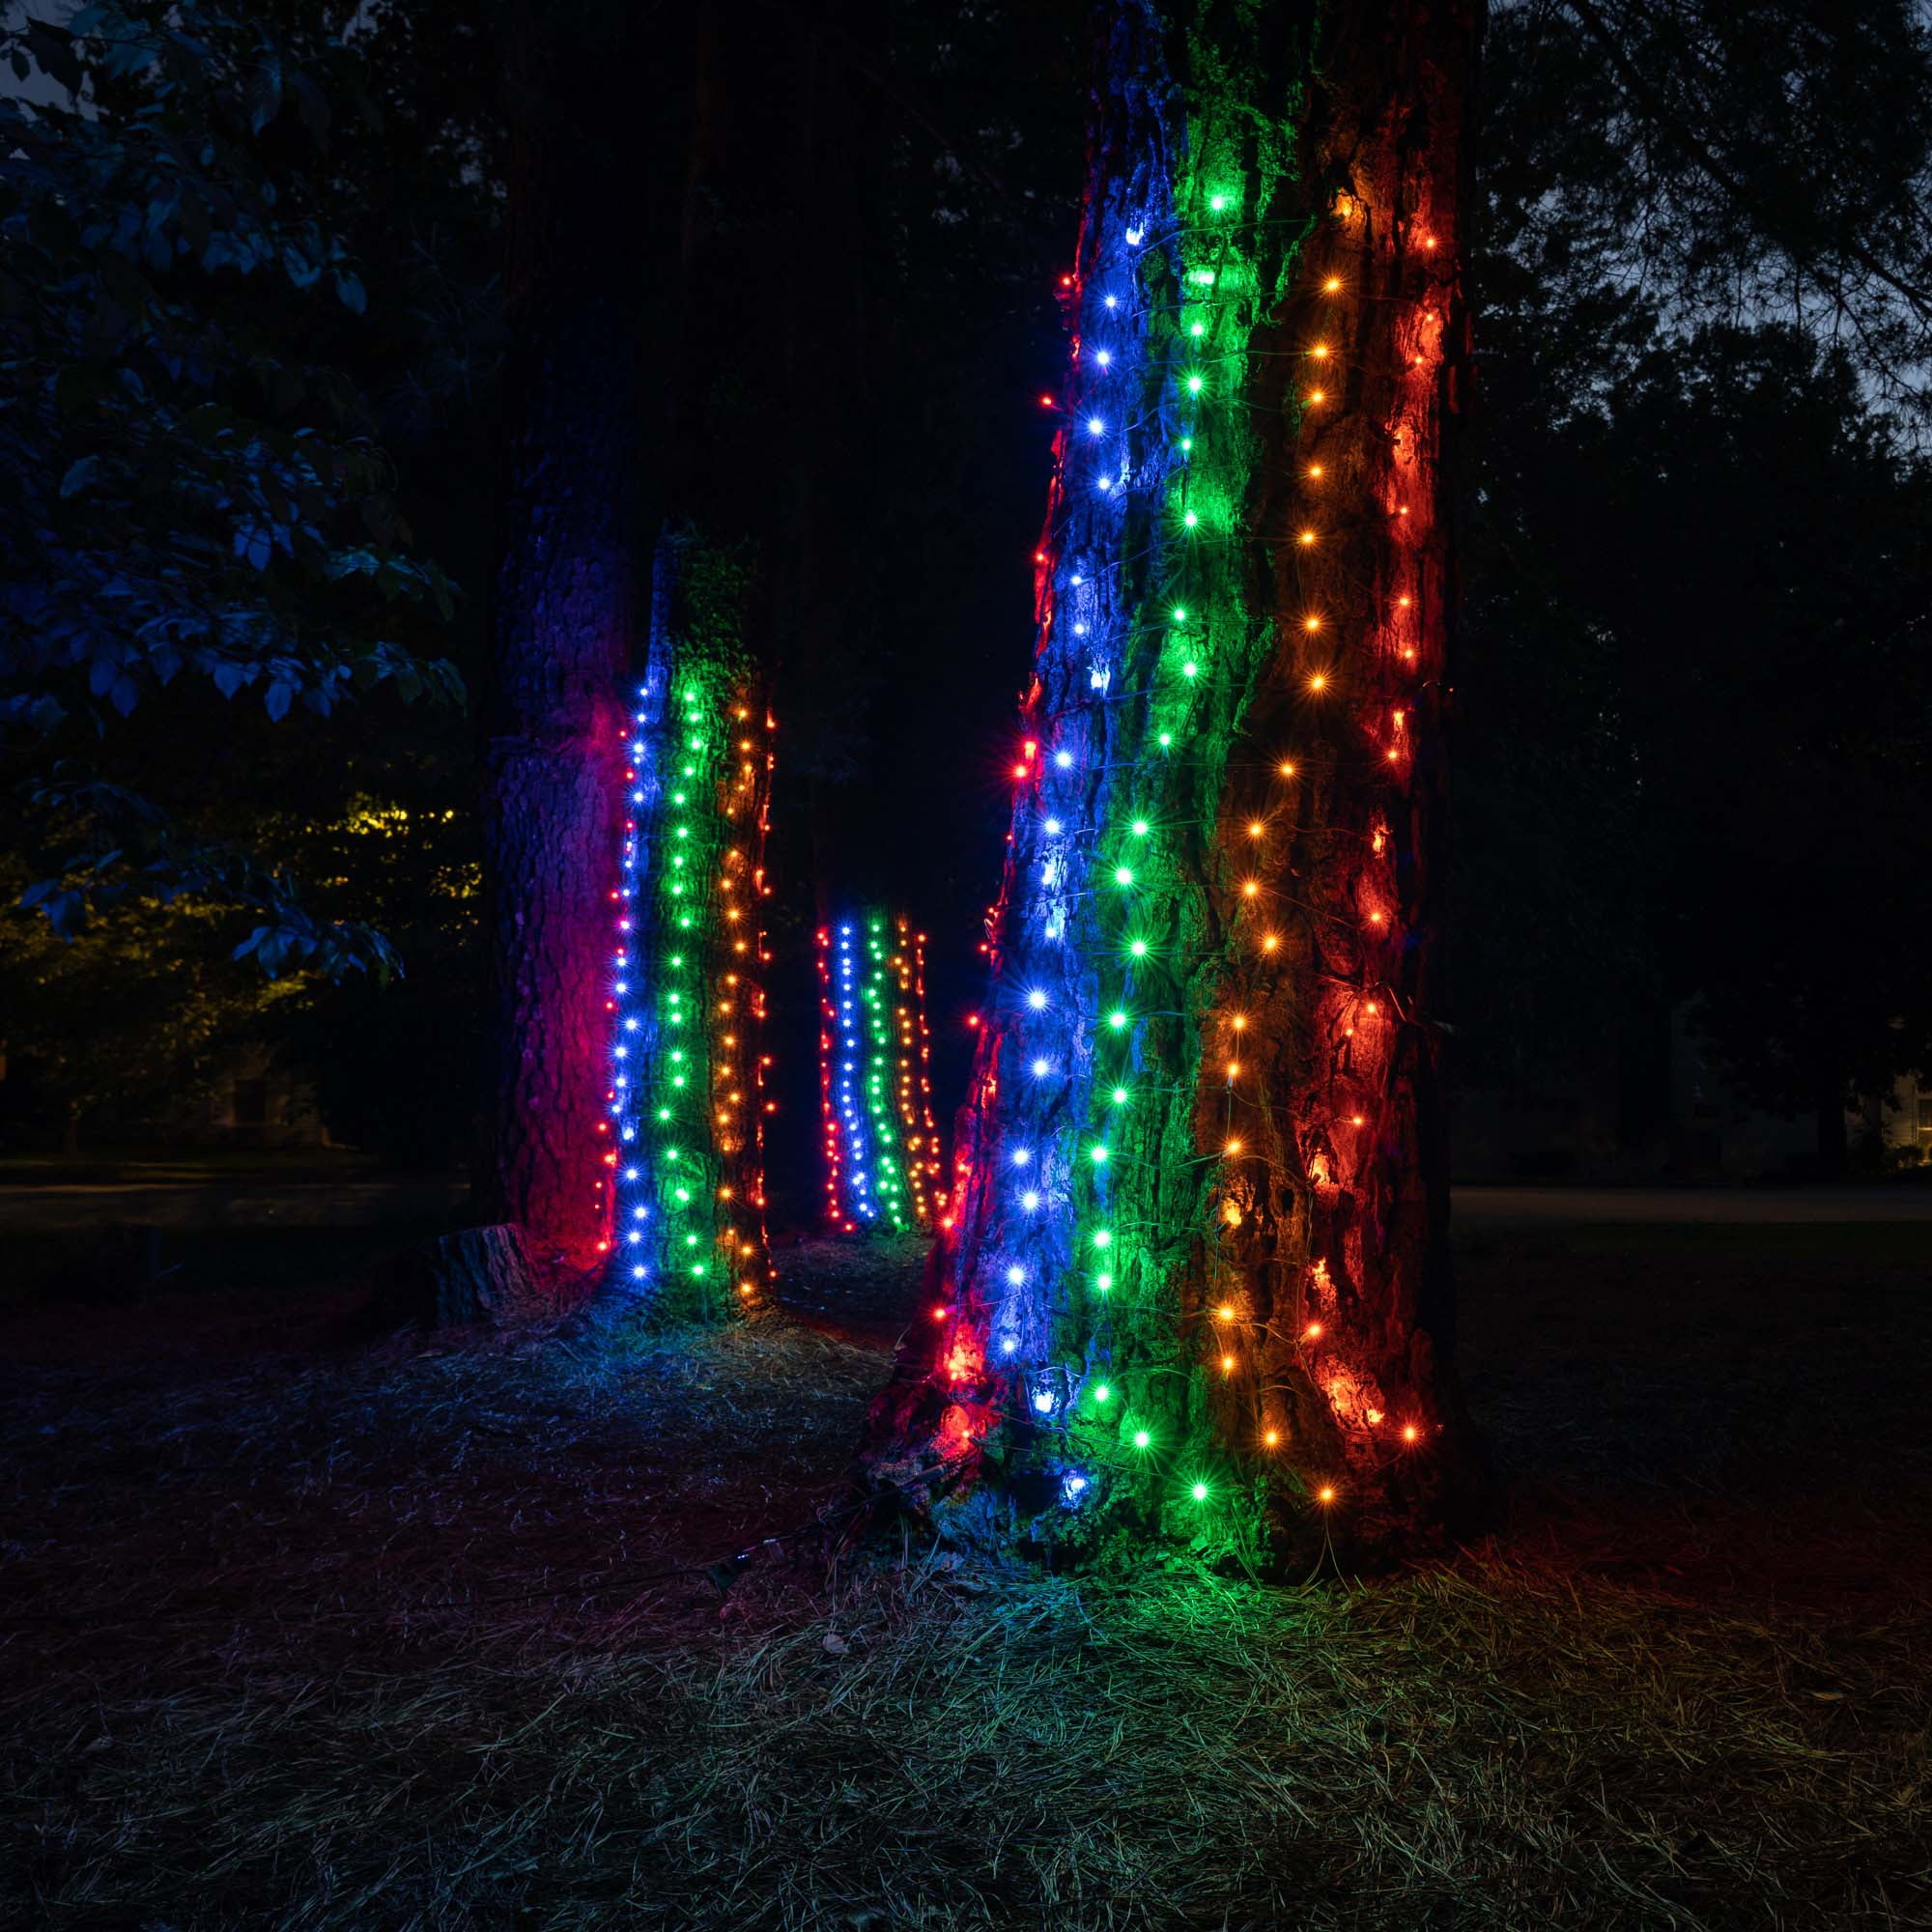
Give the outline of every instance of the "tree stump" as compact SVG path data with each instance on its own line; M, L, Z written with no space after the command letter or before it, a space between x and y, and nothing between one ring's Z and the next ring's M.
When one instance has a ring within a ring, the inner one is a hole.
M564 1312L564 1303L547 1283L532 1260L523 1228L514 1223L471 1228L433 1239L396 1257L384 1300L391 1315L432 1328L485 1322L500 1327L552 1319Z

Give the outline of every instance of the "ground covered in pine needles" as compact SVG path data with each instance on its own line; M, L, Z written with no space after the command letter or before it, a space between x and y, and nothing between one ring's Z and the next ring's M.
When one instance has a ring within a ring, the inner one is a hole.
M0 1314L5 1461L0 1639L0 1923L68 1928L339 1927L1374 1928L1925 1926L1932 1923L1932 1475L1922 1386L1932 1317L1928 1232L1888 1227L1608 1230L1484 1238L1463 1247L1468 1379L1496 1454L1503 1509L1493 1537L1449 1563L1397 1578L1266 1588L1159 1575L1133 1588L973 1576L927 1559L824 1571L796 1536L829 1501L912 1293L916 1254L781 1251L792 1307L724 1337L609 1357L553 1338L371 1337L347 1288L214 1286L186 1267L134 1305L21 1300Z

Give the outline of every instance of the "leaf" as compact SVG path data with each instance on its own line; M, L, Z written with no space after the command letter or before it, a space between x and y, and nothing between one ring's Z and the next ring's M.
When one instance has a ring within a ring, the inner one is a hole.
M279 62L271 56L259 67L248 82L245 98L251 130L259 134L278 112L282 98L282 75Z
M307 74L298 71L288 76L287 85L306 128L318 147L324 145L330 122L330 112L326 95Z
M86 455L71 464L61 479L59 495L62 499L70 498L88 486L99 473L101 459L97 455Z
M336 292L340 300L355 313L361 314L366 311L366 293L360 278L351 271L338 270L335 279Z
M231 698L246 680L246 674L243 668L236 664L224 662L216 666L213 674L213 680L220 694Z
M82 71L70 33L50 23L30 17L24 24L24 38L35 63L45 74L70 95L78 95L82 85Z
M294 687L281 679L270 683L265 693L265 706L270 719L278 722L287 712L294 694Z

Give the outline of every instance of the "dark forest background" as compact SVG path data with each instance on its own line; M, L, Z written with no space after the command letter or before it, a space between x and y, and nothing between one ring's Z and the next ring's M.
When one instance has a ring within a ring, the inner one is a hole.
M1880 1161L1886 1095L1932 1063L1927 534L1918 287L1896 270L1932 143L1932 71L1911 8L1624 7L1608 50L1575 8L1498 8L1485 48L1473 267L1480 381L1466 456L1454 780L1453 1060L1468 1122L1463 1165L1534 1173L1696 1165L1678 1093L1687 1050L1735 1106L1817 1124L1800 1167ZM507 68L495 11L441 1L278 5L191 10L173 107L219 133L218 159L313 222L316 258L270 286L216 245L156 272L194 325L198 363L156 376L271 438L319 437L355 459L327 472L318 514L360 519L358 576L400 657L321 704L294 685L128 681L110 668L57 718L14 704L0 831L13 900L0 966L0 1143L10 1151L206 1139L203 1092L241 1064L303 1075L330 1138L398 1166L461 1162L473 1142L484 1016L476 804L498 436ZM776 668L781 759L774 813L775 1220L808 1215L817 1183L814 925L835 898L904 904L928 931L937 1099L958 1097L980 981L980 913L998 882L1013 704L1031 658L1031 565L1054 427L1037 401L1064 365L1055 280L1077 228L1089 25L1080 0L804 0L654 14L653 64L622 88L647 128L642 229L613 215L603 245L635 257L640 353L663 406L647 450L640 542L668 519L743 549L758 575L753 640ZM156 498L114 493L101 423L130 355L120 268L147 214L116 143L154 85L41 25L15 41L13 136L41 180L8 187L0 309L14 394L43 399L0 421L14 655L49 621L19 585L61 585L102 542L155 574L210 569ZM219 562L322 638L371 620L271 537ZM46 213L66 167L121 215L63 228ZM93 891L73 882L126 796L140 801ZM1528 1107L1568 1124L1519 1145L1494 1124Z

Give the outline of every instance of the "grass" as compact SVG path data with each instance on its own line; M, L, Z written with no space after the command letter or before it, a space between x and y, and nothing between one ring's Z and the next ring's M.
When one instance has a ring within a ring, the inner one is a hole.
M1266 1589L1153 1571L1130 1588L968 1573L914 1548L896 1564L822 1563L800 1531L830 1499L909 1284L901 1251L867 1271L844 1249L781 1252L800 1309L693 1348L603 1358L526 1338L372 1341L355 1333L353 1293L185 1286L119 1311L16 1308L0 1333L6 1378L6 1599L0 1603L0 1921L61 1927L1691 1927L1932 1926L1932 1483L1919 1383L1932 1331L1932 1233L1861 1227L1837 1243L1804 1231L1614 1229L1487 1237L1463 1252L1469 1382L1494 1446L1503 1510L1492 1537L1449 1564L1392 1579ZM707 1565L753 1549L734 1582Z

